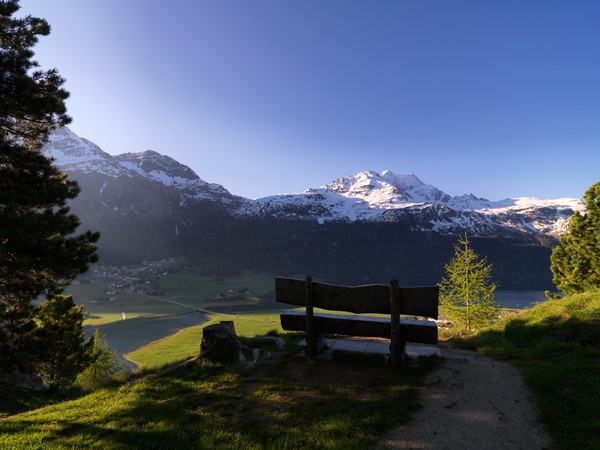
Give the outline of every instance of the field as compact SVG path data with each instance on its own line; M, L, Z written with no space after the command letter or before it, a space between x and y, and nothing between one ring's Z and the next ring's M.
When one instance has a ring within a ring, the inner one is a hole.
M176 273L163 276L159 279L164 294L156 296L120 292L115 295L115 300L109 301L106 292L106 283L81 284L70 286L65 293L73 296L77 304L84 306L85 321L84 325L95 326L104 325L126 319L155 317L179 314L198 308L235 313L246 308L262 308L269 309L275 307L274 297L268 295L274 290L274 276L270 274L258 274L248 273L242 276L229 278L225 281L216 281L209 277L188 273ZM231 291L236 293L240 290L249 290L245 298L229 299L219 298L219 294Z
M85 448L110 449L140 448L165 449L357 449L371 448L390 427L406 421L418 406L416 386L434 360L417 368L392 369L380 360L363 355L359 358L340 357L333 361L307 361L294 344L296 337L292 336L285 351L273 350L273 357L263 360L252 370L244 370L238 365L224 366L207 364L183 368L150 370L131 376L124 382L111 384L92 393L72 393L70 397L35 405L37 399L16 399L10 404L0 399L0 449L62 449Z
M242 276L229 278L225 281L216 281L211 277L204 276L191 273L179 273L169 274L160 278L161 286L164 292L164 297L205 308L216 307L234 307L240 305L260 304L260 297L274 291L274 274L257 274L248 272ZM235 293L246 289L250 292L245 300L225 300L217 298L220 293L226 293L231 290Z
M411 412L418 407L416 389L431 366L439 363L436 358L423 359L419 366L394 370L373 356L357 354L337 354L333 361L306 360L298 346L299 334L281 334L286 341L286 350L267 349L273 354L253 369L246 369L238 364L223 366L208 363L180 368L178 363L198 353L203 326L192 326L127 354L140 365L142 370L91 393L77 390L0 398L0 448L187 448L373 448L386 430L409 419ZM467 339L455 338L450 341L455 345L473 349L499 359L509 360L523 370L524 379L532 390L542 419L554 436L557 448L600 449L599 379L600 369L600 290L543 303L531 309L516 311ZM263 309L250 310L233 317L238 335L264 334L279 327L276 312L267 312L268 300ZM115 322L104 326L120 324L129 326L141 318ZM216 314L210 320L230 320L233 316ZM178 317L174 314L146 319L155 320ZM191 317L199 312L179 315Z

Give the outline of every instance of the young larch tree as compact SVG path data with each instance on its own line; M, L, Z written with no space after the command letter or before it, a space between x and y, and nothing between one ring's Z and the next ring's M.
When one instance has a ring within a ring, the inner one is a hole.
M440 290L440 302L448 308L453 321L464 328L468 333L490 322L496 312L494 291L498 287L492 280L491 273L492 265L487 263L486 258L480 258L469 245L468 235L459 238L458 244L454 248L454 257L445 265L446 275L439 284Z

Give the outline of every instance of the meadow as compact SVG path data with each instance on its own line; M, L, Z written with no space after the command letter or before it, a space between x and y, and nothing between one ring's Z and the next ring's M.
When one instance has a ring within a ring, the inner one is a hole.
M228 448L261 449L309 448L352 449L373 448L386 430L408 420L418 405L417 391L429 369L441 362L437 357L422 359L419 364L393 370L374 355L340 353L331 361L307 360L299 347L300 334L280 333L286 341L286 349L264 348L272 354L250 370L239 364L219 365L208 363L182 367L181 362L198 353L202 326L195 326L143 347L127 356L141 364L138 371L92 392L75 388L68 391L0 398L0 449L88 448L118 449L127 448ZM452 344L508 361L522 368L525 380L532 390L542 419L553 435L558 449L600 449L600 341L600 290L545 302L533 308L516 311L467 339L455 337L450 340ZM259 309L233 318L238 333L243 336L268 333L278 329L276 314ZM223 320L223 316L215 315L211 320Z
M571 295L563 299L549 300L532 308L516 312L467 339L450 339L453 345L474 350L497 359L507 360L522 368L525 380L533 392L541 417L562 449L600 449L600 290Z
M106 294L107 283L78 284L68 287L65 293L73 296L76 303L84 306L85 326L96 326L131 318L164 316L188 312L194 308L215 309L234 313L241 309L271 308L275 306L274 297L268 295L274 291L274 276L270 274L257 274L248 272L241 276L220 280L191 273L174 273L161 276L160 283L163 293L155 296L142 294L118 292L113 301L108 301L109 295ZM245 289L250 293L241 298L220 298L218 294L235 293Z
M307 361L296 344L298 336L288 336L286 350L271 349L274 355L251 370L235 365L226 366L206 364L189 367L165 367L132 375L124 382L116 382L90 393L71 392L45 406L35 403L35 399L12 403L10 407L0 399L0 440L2 449L62 449L85 448L112 449L138 448L153 449L204 449L208 448L251 449L365 449L376 443L383 432L396 424L406 421L418 406L416 386L436 360L425 361L420 367L394 369L368 356L338 358L334 361Z

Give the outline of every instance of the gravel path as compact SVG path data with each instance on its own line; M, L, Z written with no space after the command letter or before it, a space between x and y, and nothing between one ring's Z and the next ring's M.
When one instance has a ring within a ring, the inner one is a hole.
M386 436L377 448L400 449L436 449L519 450L550 449L554 448L550 437L544 426L537 420L536 409L532 396L522 380L519 370L505 362L496 361L469 351L448 348L441 351L445 362L430 374L420 392L421 408L410 422L395 429Z

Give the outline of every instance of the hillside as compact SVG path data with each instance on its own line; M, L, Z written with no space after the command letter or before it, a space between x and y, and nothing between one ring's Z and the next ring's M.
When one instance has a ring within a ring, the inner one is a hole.
M524 310L515 316L510 317L466 341L458 340L454 343L496 358L509 361L522 369L525 381L532 389L541 417L562 449L600 449L600 406L598 402L600 395L600 346L600 289L590 292L573 295L563 299L549 300L529 310Z
M394 370L367 356L352 357L340 355L332 361L306 361L295 346L298 336L287 337L288 351L278 354L271 349L272 358L253 370L207 365L203 368L147 371L89 394L74 391L62 396L0 399L0 447L38 449L55 448L215 448L365 448L381 440L391 428L408 420L418 407L416 388L436 361L423 360L420 369L406 367ZM600 411L598 405L600 365L600 291L545 303L508 318L469 340L456 343L508 361L522 369L526 382L533 391L542 418L561 448L595 449L600 445Z

